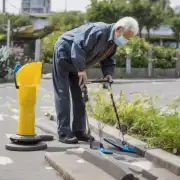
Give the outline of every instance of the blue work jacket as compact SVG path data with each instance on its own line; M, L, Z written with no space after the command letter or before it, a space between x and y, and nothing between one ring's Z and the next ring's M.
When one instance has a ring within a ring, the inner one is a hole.
M116 63L114 56L117 47L114 43L113 38L114 40L114 35L113 30L114 24L108 24L101 22L96 22L98 23L93 23L85 24L79 27L72 30L66 32L62 35L59 38L55 44L54 48L55 48L56 51L60 45L65 43L61 41L66 42L66 49L67 53L66 53L68 57L63 57L66 58L71 58L73 64L76 69L79 70L86 69L91 67L97 63L100 63L102 71L104 76L108 75L112 75L114 71Z

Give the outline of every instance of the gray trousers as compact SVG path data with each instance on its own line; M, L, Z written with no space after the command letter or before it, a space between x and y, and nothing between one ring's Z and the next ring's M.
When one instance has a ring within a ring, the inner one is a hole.
M72 60L69 58L64 46L62 44L62 47L58 47L58 49L54 51L53 64L53 85L54 89L55 105L57 117L58 133L59 135L63 134L67 134L73 131L73 132L77 131L81 131L85 132L86 128L85 106L84 102L82 98L82 93L78 83L79 80L77 71L72 64ZM68 93L71 92L72 98L73 114L72 129L71 131L70 120L70 93Z

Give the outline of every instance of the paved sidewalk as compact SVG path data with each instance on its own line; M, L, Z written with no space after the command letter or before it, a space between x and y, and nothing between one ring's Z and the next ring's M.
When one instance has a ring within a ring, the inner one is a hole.
M73 146L60 143L56 140L49 143L48 153L45 154L46 159L53 167L55 169L62 174L65 179L64 173L65 174L75 175L70 177L75 179L72 180L84 180L88 174L88 178L92 173L92 168L96 168L97 175L99 173L99 177L97 176L97 179L101 179L102 176L106 175L106 173L111 174L112 178L110 179L118 179L114 177L116 177L120 171L124 172L131 173L136 176L141 180L179 180L180 175L178 176L163 168L156 164L157 163L146 159L137 154L133 154L122 152L104 142L104 146L113 150L114 154L115 155L111 156L103 155L102 157L98 155L100 159L96 158L96 154L87 154L89 151L84 155L85 154L79 154L67 155L67 150L72 149L82 148L86 150L89 150L89 143L81 143ZM45 112L54 113L54 107L52 87L52 80L42 80L41 85L39 89L38 98L36 106L36 126L45 132L54 134L56 137L56 121L51 121L46 117L44 116ZM2 95L0 98L0 106L6 106L7 108L3 109L2 113L0 117L0 123L7 114L16 120L18 116L17 103L17 93L14 84L3 84L0 88ZM148 89L150 85L154 90L157 85L162 94L162 87L164 91L168 91L172 88L176 91L177 83L167 83L167 85L170 89L165 88L165 84L150 84L144 84ZM97 140L99 139L97 131L93 131L93 134ZM132 87L130 88L128 87L132 85L122 85L121 87L128 86L127 90L132 91ZM110 167L111 162L114 167L112 169L117 169L117 171L111 171ZM99 147L99 142L97 141L94 145L95 148ZM31 169L26 170L27 166L22 166L28 173ZM72 162L73 166L71 164L66 162L70 162L71 157L73 158ZM11 114L7 113L8 109L11 109ZM127 170L122 168L127 165ZM67 175L65 180L69 180L68 177ZM44 156L44 153L40 152L42 156ZM35 162L33 158L28 159L31 160ZM82 166L84 162L87 166ZM119 86L117 85L116 89L119 89ZM11 178L11 180L16 180L15 178ZM26 157L30 157L26 153ZM80 172L88 172L85 174ZM74 149L72 153L76 152ZM4 104L5 101L8 104ZM49 178L48 174L46 177ZM141 89L143 87L138 87ZM39 159L35 157L36 160ZM36 179L34 175L33 178ZM21 155L19 152L19 156ZM64 168L64 164L66 165ZM126 173L124 174L126 177ZM92 157L89 159L87 158Z
M136 169L141 168L139 169L141 176L144 172L147 175L150 180L156 177L160 178L158 180L162 179L167 180L179 180L180 177L176 175L175 174L178 174L179 170L177 165L172 171L172 172L176 173L174 174L172 173L166 169L157 164L155 159L147 160L147 159L136 154L131 154L122 152L114 148L110 145L106 143L103 140L105 148L109 148L113 149L115 158L119 163L121 162L125 163L129 165L137 166ZM37 125L39 127L40 127L46 131L56 135L56 122L54 121L50 121L47 117L46 121L39 121ZM50 93L52 93L51 80L48 81L44 80L42 84L44 91L47 95ZM59 163L61 156L57 156L57 154L52 154L52 156L48 154L46 158L50 158L54 163L56 163L55 158L59 159L59 161L57 160L58 165L62 167L63 163ZM79 147L82 148L89 149L89 145L85 144L78 144L80 145L75 147L75 148ZM94 129L92 129L94 133L93 134L97 140L98 139L98 133L99 132ZM54 105L52 102L50 111L52 115L54 113L53 111ZM162 86L162 84L158 84L158 85L151 84L150 86ZM119 137L119 133L117 131L117 136L115 137ZM63 144L61 148L66 149ZM68 160L69 156L68 155L66 160ZM110 134L109 130L106 131ZM44 99L45 101L49 99ZM150 179L149 175L150 176L152 177ZM170 83L168 83L168 87ZM39 106L43 106L42 104ZM93 125L92 122L91 125ZM104 136L106 136L105 133ZM155 87L150 87L153 88ZM99 166L100 168L100 163Z

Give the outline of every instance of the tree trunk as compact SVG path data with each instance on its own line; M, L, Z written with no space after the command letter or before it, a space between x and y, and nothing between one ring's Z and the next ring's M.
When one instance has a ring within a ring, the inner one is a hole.
M148 43L150 39L150 30L151 29L147 28L147 39Z
M176 41L176 48L179 48L179 41Z
M179 48L180 37L178 33L176 36L176 48Z
M142 28L139 28L139 37L142 38Z

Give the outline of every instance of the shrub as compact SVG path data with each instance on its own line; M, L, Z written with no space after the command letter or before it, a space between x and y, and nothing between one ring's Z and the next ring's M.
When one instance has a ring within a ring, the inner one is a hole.
M155 68L163 68L161 69L170 68L174 68L176 65L176 55L177 49L172 47L166 47L156 46L154 47L153 48L153 56L154 60L153 65Z
M132 67L137 68L147 68L148 64L148 61L153 60L153 64L154 68L174 68L176 63L176 54L177 50L176 48L159 46L153 46L151 45L142 38L134 37L126 46L120 47L117 50L116 55L117 63L117 67L125 67L125 59L126 55L129 55L131 57L132 61ZM152 53L151 57L150 54L150 53Z
M162 111L162 108L156 108L156 103L158 103L158 98L156 97L150 96L146 94L139 94L137 93L133 95L136 97L131 100L127 100L126 96L122 90L116 98L116 102L118 113L122 123L123 131L128 134L147 142L149 145L158 147L171 152L175 149L180 150L180 133L179 129L180 125L180 118L179 114L177 110L180 104L180 98L176 99L172 104L167 105L167 112ZM110 99L106 96L110 94L107 90L103 90L101 86L95 91L91 91L90 93L94 100L94 104L88 104L89 110L91 107L91 111L89 111L89 115L107 124L114 125L116 124L116 119L113 107ZM166 113L170 111L170 109L174 111L171 113Z
M43 39L43 51L42 58L43 62L48 63L52 63L53 51L54 45L57 40L62 33L61 31L56 31L52 33L47 36Z
M143 38L132 38L132 39L126 46L120 47L117 50L116 56L117 62L117 66L120 67L125 67L125 56L128 55L131 57L132 61L132 67L136 68L147 67L148 61L148 53L150 46Z
M154 68L164 68L162 69L169 68L174 68L176 64L176 55L177 49L169 47L155 46L151 45L142 38L134 37L126 46L120 47L117 48L116 57L117 63L117 67L120 67L125 68L126 64L125 60L127 55L131 57L132 61L131 65L132 65L133 68L147 68L148 66L148 61L153 61L153 64ZM55 43L58 38L63 32L59 31L56 31L47 36L43 39L43 47L44 45L42 58L44 62L48 63L52 63L53 52L53 48ZM100 68L99 64L97 64L93 67ZM150 57L150 53L152 53L152 57Z
M11 72L12 74L12 71L14 68L16 64L17 63L21 63L21 64L25 63L24 60L25 60L24 55L23 53L18 52L14 49L13 48L11 49L5 46L2 46L2 48L0 48L0 78L5 78L3 77L7 76L8 72Z

